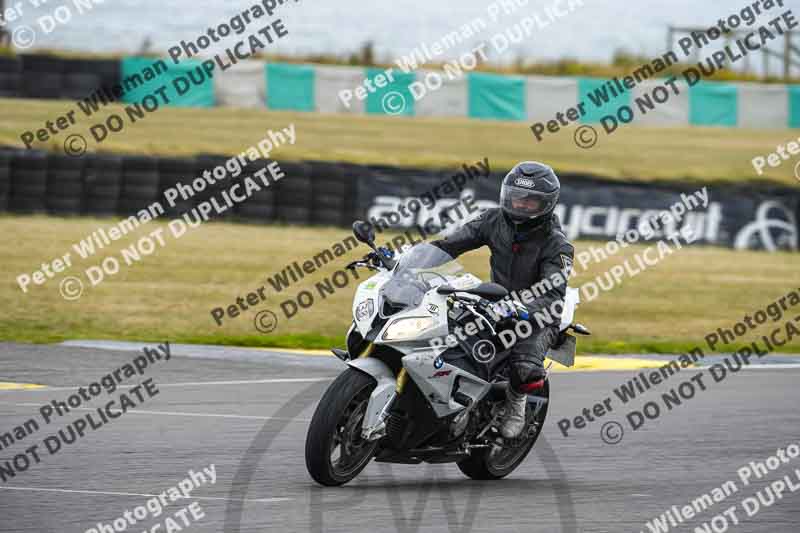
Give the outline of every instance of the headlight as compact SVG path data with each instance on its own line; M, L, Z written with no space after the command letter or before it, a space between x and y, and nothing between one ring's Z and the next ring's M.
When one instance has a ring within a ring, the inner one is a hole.
M410 318L404 318L396 320L389 325L383 336L383 340L405 340L413 338L423 331L436 326L437 322L431 317L414 317Z
M373 315L375 308L373 299L370 298L360 303L356 308L355 317L357 321L361 321L365 320L369 318Z

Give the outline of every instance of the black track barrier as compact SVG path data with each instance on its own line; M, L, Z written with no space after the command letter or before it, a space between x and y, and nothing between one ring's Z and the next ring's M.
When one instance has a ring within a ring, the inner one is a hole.
M93 154L89 156L84 156L87 160L85 175L85 192L84 213L93 216L113 216L117 214L122 193L122 164L123 160L121 156L102 154Z
M20 97L22 90L22 62L19 58L13 57L0 57L0 97L11 98L15 98Z
M8 208L9 197L11 185L11 164L13 157L13 152L0 148L0 213L5 212Z
M24 72L21 82L21 97L25 98L54 100L61 98L63 83L63 75L59 73L33 72Z
M354 179L346 174L342 165L335 163L311 161L312 203L311 224L329 226L338 226L347 225L347 217L352 212L354 196Z
M81 100L85 98L89 98L91 94L103 88L109 93L112 87L120 82L121 69L119 60L108 60L96 59L92 60L80 59L65 59L63 73L64 75L61 94L61 99Z
M496 207L501 179L506 169L492 168L489 177L474 163L467 163L470 176L464 181L465 167L435 170L317 161L279 163L285 177L267 186L219 215L211 211L211 219L241 220L245 222L348 227L355 218L395 220L388 225L401 231L447 215L448 210L469 204L473 211ZM640 216L650 217L693 196L696 202L674 229L690 226L697 238L693 244L760 250L797 250L800 214L800 197L792 187L757 184L742 185L669 183L621 183L598 177L561 172L562 182L561 198L556 212L569 239L612 240L636 228ZM161 158L88 154L76 160L35 151L0 147L0 211L23 213L82 214L97 216L130 216L158 201L165 210L165 218L175 218L213 197L219 207L227 206L223 193L271 163L261 160L247 164L238 177L227 176L199 192L191 183L226 162L229 156L211 155L183 158ZM181 182L194 192L171 207L163 192ZM239 187L239 195L244 196L244 187Z
M21 96L25 98L54 99L61 98L65 68L65 59L45 54L29 54L21 56L22 64L22 71Z
M246 222L263 224L277 221L276 190L275 186L268 186L256 191L246 200L237 204L236 209L236 213L238 218ZM255 162L249 162L240 175L230 182L229 187L236 183L243 183L239 190L244 192L243 178L246 176L251 176L255 173L265 168L271 161L259 160ZM238 194L242 195L245 193L241 192ZM260 186L260 181L256 180Z
M160 200L159 193L160 180L158 169L158 160L152 157L144 156L123 156L122 189L117 214L125 216L132 215L151 204Z
M11 162L11 186L8 200L9 210L18 213L46 213L47 170L48 158L47 153L33 150L15 152Z
M223 192L228 190L236 183L241 181L242 177L249 172L253 172L257 170L255 163L242 170L241 175L234 177L226 170L225 178L217 179L223 174L219 173L215 179L213 170L217 167L224 167L230 156L215 154L202 154L197 156L196 163L193 174L187 176L185 183L189 184L194 180L198 180L196 188L204 187L202 191L196 192L194 206L209 201L213 198L221 212L212 211L210 215L214 220L229 220L237 218L242 215L238 212L241 203L229 206L224 199ZM206 171L214 183L210 183L202 177ZM204 186L200 181L205 182Z
M312 223L313 199L311 176L311 165L303 162L286 162L279 165L285 175L273 185L275 193L276 216L278 221L289 224L305 225Z
M164 196L164 192L169 189L175 188L179 183L190 186L191 182L197 174L198 159L194 158L159 158L157 163L160 180L159 183L159 196L161 204L165 211L165 215L170 218L176 218L189 211L196 205L196 201L194 197L184 199L179 195L174 201L174 207Z
M78 158L57 154L49 154L47 170L46 207L49 214L62 216L69 215L77 216L83 214L85 198L85 162L83 158Z

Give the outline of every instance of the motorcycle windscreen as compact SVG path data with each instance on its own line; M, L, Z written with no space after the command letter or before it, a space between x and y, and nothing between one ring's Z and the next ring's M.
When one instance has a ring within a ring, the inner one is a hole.
M381 291L383 298L394 308L412 308L420 305L425 294L434 284L447 282L446 276L456 275L463 272L463 267L454 261L453 257L436 246L426 243L422 243L401 254L398 260L398 264L391 278L383 287Z

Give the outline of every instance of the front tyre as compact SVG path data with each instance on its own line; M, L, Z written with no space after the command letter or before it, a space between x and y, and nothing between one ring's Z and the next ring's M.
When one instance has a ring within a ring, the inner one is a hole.
M345 484L357 476L366 466L373 457L378 441L369 442L361 438L362 424L369 400L376 383L372 377L354 368L348 368L333 381L321 399L312 418L307 435L305 453L307 469L314 480L325 486L337 486Z

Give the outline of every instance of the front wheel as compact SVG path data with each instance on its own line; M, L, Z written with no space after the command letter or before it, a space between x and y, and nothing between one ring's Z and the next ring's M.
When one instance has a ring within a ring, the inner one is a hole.
M307 435L305 453L307 469L314 480L325 486L337 486L345 484L357 476L366 466L373 457L377 443L364 440L361 436L363 420L371 394L376 385L375 380L367 374L352 368L348 368L334 380L321 399L312 418Z
M470 478L480 480L491 480L500 479L510 474L523 462L536 442L543 428L549 406L549 380L545 380L545 387L537 395L548 400L534 413L534 404L529 402L526 407L526 426L521 436L511 441L505 441L503 446L497 445L485 450L472 454L469 458L457 463L460 470Z

